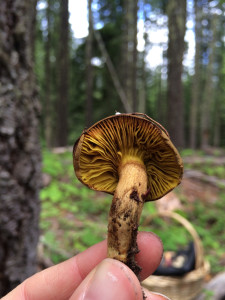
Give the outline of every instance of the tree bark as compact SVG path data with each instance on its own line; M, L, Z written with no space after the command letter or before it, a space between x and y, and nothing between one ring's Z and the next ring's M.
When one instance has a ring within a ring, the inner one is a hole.
M225 272L218 274L208 282L204 284L203 291L200 295L199 295L193 300L203 300L207 299L207 294L212 295L211 297L210 295L210 299L215 300L221 300L225 299L225 284L224 286L225 278Z
M210 143L210 134L212 123L212 101L214 92L213 77L213 66L215 58L216 44L216 35L217 23L217 19L215 16L211 15L211 20L210 18L211 24L210 28L211 30L211 39L209 43L208 53L208 63L206 73L205 87L203 93L203 101L201 107L201 148L204 149L208 148Z
M146 97L147 93L146 80L146 64L145 60L146 56L147 41L146 26L146 18L147 20L145 5L146 5L145 1L141 1L140 5L141 7L139 8L143 11L144 25L143 39L145 43L145 46L143 50L140 54L140 75L138 79L138 112L145 113L146 111Z
M198 109L200 93L200 52L201 30L201 23L200 10L198 6L197 1L194 1L195 13L195 73L193 77L192 88L192 95L190 111L190 137L189 135L190 143L190 147L194 150L197 146L197 123Z
M130 102L128 101L127 92L126 85L127 87L127 79L129 72L128 68L127 67L127 59L128 61L127 55L127 51L128 37L127 32L128 24L127 20L128 2L130 1L124 1L122 4L123 9L123 13L121 31L122 38L121 41L121 58L120 67L118 71L119 79L121 83L121 87L123 88L124 94L126 101L130 107L130 112L132 112L132 106Z
M137 94L137 21L138 5L138 1L136 0L134 0L133 5L133 52L132 71L132 107L134 112L138 111L137 110L138 103Z
M224 35L224 28L223 23L222 21L219 25L220 30L219 31L221 44L220 51L218 59L218 65L220 66L218 72L219 72L218 76L218 80L217 89L215 93L215 97L214 118L213 139L213 147L217 147L221 146L221 132L222 116L224 112L222 103L224 103L224 96L225 68L225 55L224 57L225 46L222 40Z
M133 27L133 23L132 25L133 19L133 12L132 8L134 0L130 0L132 1L126 1L126 12L125 16L126 20L126 41L125 39L126 45L126 50L124 58L125 60L125 65L127 72L124 88L128 103L129 103L132 108L132 113L133 111L133 106L132 87L132 81L133 61L133 32L132 34Z
M138 93L139 95L138 108L138 112L145 113L146 111L146 96L147 92L146 81L146 65L145 61L146 53L144 49L143 52L141 54L141 66L140 70L141 76L140 76Z
M93 44L93 30L92 15L92 11L91 7L92 3L92 0L88 0L88 5L89 25L89 32L86 43L86 84L87 82L86 91L86 120L85 124L88 129L91 126L93 122L93 69L91 61L92 60L93 52L92 46Z
M114 85L117 92L123 105L124 109L126 113L132 112L132 109L128 101L127 102L127 98L123 88L120 82L118 75L110 57L108 53L103 40L99 31L97 30L94 31L95 38L98 44L98 45L103 57L104 57L110 74Z
M168 102L168 129L172 140L177 147L184 147L184 128L183 95L182 77L183 65L184 41L185 32L186 26L186 0L182 0L178 1L174 0L170 0L167 7L168 19L169 34L168 53L168 80L167 78L168 88L167 96Z
M35 31L36 25L36 15L37 11L36 8L37 4L37 0L31 0L29 3L30 7L29 8L30 13L29 22L29 32L30 46L32 58L33 63L35 60L35 47L36 29Z
M124 23L124 27L125 35L124 33L125 38L123 42L125 44L123 48L124 54L123 52L122 59L124 60L123 64L126 71L126 75L123 80L124 84L124 90L126 95L127 101L132 108L133 113L137 108L137 99L136 84L137 62L137 13L138 5L137 0L132 0L130 1L126 1L124 8L125 12L124 17L125 18Z
M58 90L59 88L58 96L59 94L58 103L58 114L57 123L58 133L57 146L67 146L68 128L68 122L67 118L68 108L68 86L69 64L69 24L68 20L69 16L68 7L68 0L60 0L60 27L59 50L59 70L58 68L59 73Z
M30 0L16 0L12 1L2 1L0 7L0 38L2 45L0 49L0 138L0 189L1 193L0 210L0 297L8 292L26 278L36 272L36 248L38 240L39 232L38 224L40 207L38 193L41 185L41 158L39 142L39 131L38 126L39 121L40 109L33 70L32 53L32 45L30 37L30 29L29 25L33 23L30 19L31 15L30 10Z
M47 147L50 148L52 145L52 113L51 92L51 65L50 58L51 38L51 24L50 20L51 10L51 4L52 6L51 0L48 0L47 3L46 13L47 27L47 32L45 44L45 84L44 88L45 92L44 107L44 114L45 134L45 139Z
M162 66L159 66L159 70L157 75L157 85L158 89L157 94L157 121L161 123L165 122L164 121L164 114L165 106L163 102L164 102L162 90L162 74L161 69L162 71Z
M216 44L217 17L219 16L211 14L210 24L211 38L208 48L208 62L206 70L206 74L205 85L203 92L203 96L201 108L201 148L204 149L208 148L210 144L210 134L212 126L212 107L214 92L213 75L213 68L215 60Z

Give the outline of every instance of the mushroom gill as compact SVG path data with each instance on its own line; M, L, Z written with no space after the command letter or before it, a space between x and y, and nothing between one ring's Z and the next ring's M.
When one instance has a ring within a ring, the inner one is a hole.
M134 160L144 164L146 169L148 180L148 191L145 201L155 200L160 198L175 187L180 181L182 174L182 170L178 171L178 165L182 165L179 154L171 142L165 129L149 118L147 119L140 116L124 115L120 115L107 118L97 123L83 133L82 143L77 146L81 147L80 151L76 151L79 155L78 171L76 173L79 179L90 188L106 192L112 194L114 193L119 180L118 169L128 161Z

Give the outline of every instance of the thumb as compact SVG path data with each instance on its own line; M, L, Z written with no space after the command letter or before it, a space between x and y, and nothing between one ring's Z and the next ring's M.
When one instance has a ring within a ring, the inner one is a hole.
M119 261L107 258L100 263L83 281L71 297L70 300L104 300L113 300L117 299L130 300L139 300L143 299L142 290L139 282L137 278L133 272L125 265Z

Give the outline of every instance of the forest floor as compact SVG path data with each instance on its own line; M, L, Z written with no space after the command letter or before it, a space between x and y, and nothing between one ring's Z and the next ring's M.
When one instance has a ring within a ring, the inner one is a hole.
M176 222L170 220L168 227L168 222L161 218L154 219L151 225L144 226L145 220L151 215L161 210L175 211L184 217L193 225L199 236L204 250L204 258L211 263L211 274L214 275L225 269L225 243L224 220L225 194L225 156L223 151L208 154L197 151L184 150L182 154L184 165L184 174L182 182L175 190L158 201L145 204L141 220L140 229L152 231L159 235L163 242L165 250L176 250L187 245L192 238L185 228ZM43 150L43 182L44 186L41 192L42 209L41 216L41 234L39 246L40 260L44 267L64 260L84 250L88 247L106 238L107 234L107 219L112 196L92 191L83 186L74 176L71 151L51 151Z

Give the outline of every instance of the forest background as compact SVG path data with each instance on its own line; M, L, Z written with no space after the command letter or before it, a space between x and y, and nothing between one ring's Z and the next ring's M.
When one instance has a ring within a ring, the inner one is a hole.
M147 114L161 123L168 129L172 139L178 147L201 148L211 146L225 146L225 118L224 81L225 72L224 51L224 1L168 1L89 1L89 33L87 37L76 39L68 22L69 13L60 19L60 1L39 1L37 16L37 28L35 50L36 71L43 110L42 117L42 136L48 146L62 146L73 143L83 129L102 118L115 113L115 111L124 112L138 111ZM192 32L192 45L184 38L188 27L188 33ZM193 51L192 61L186 59L188 51ZM153 35L159 36L155 44ZM159 64L151 67L155 61Z
M87 13L88 26L87 37L75 38L76 34L72 31L68 0L16 0L2 2L0 8L0 207L0 297L9 291L40 268L44 268L74 255L106 237L107 219L110 197L90 191L75 179L72 162L71 147L84 129L95 122L116 112L144 112L167 128L175 145L180 149L185 168L184 177L181 184L172 196L177 204L167 197L173 208L194 224L203 243L206 256L212 265L211 274L215 275L225 268L224 250L225 237L223 220L225 179L225 83L225 1L195 0L159 0L92 0L87 1ZM170 226L169 233L163 220L159 220L150 228L162 238L165 248L170 250L187 244L188 238L185 230L178 225ZM158 203L145 204L143 218L159 210ZM168 240L168 233L173 234Z

